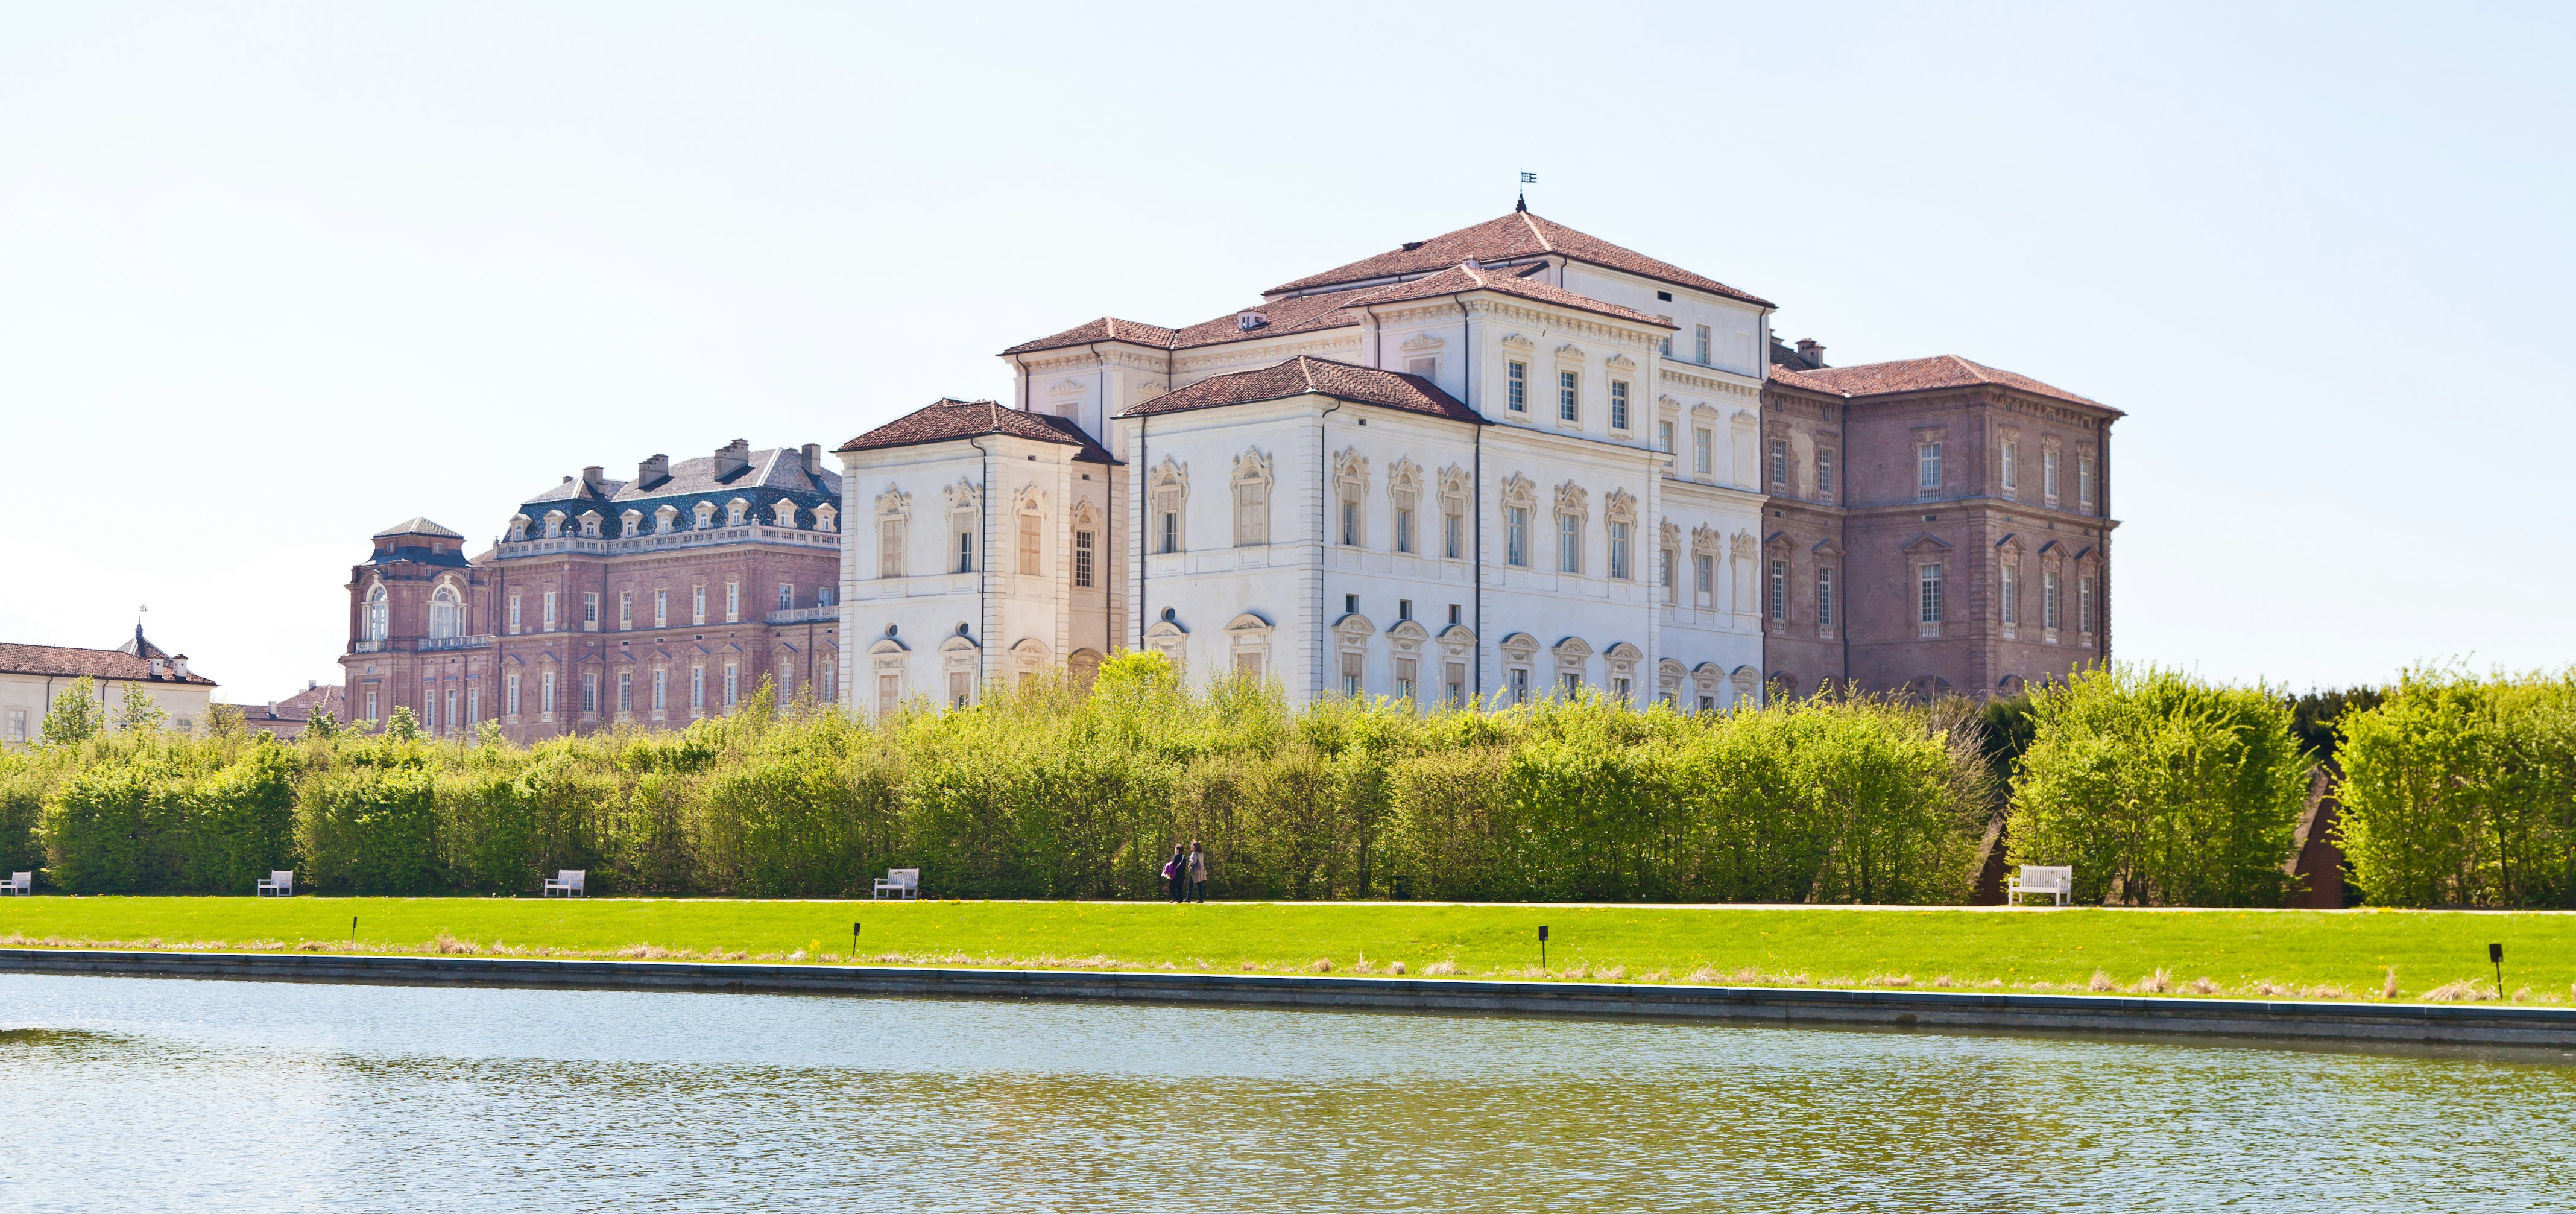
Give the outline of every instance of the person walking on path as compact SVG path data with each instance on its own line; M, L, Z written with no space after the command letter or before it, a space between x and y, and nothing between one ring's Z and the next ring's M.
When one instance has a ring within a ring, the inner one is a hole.
M1197 902L1204 903L1206 899L1205 889L1208 873L1207 857L1199 842L1194 840L1190 843L1185 871L1189 882L1189 891Z
M1174 852L1163 868L1163 875L1166 879L1170 900L1176 904L1185 901L1188 881L1188 858L1184 846L1176 842Z

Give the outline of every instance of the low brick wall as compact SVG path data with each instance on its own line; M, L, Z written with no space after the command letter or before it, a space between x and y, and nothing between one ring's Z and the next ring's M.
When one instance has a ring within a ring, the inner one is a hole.
M2323 1039L2391 1043L2576 1047L2576 1009L2483 1004L2433 1005L2062 995L1199 973L1145 973L644 961L34 949L0 949L0 972L260 981L1095 1001L1810 1024Z

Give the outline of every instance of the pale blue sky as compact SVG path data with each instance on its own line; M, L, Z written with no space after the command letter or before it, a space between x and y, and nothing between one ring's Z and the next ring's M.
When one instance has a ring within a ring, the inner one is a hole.
M1105 313L1176 325L1244 305L1264 286L1507 211L1515 169L1538 171L1533 210L1778 301L1780 334L1819 338L1837 364L1956 352L2117 405L2117 655L2297 687L2386 679L2405 663L2568 664L2571 329L2576 327L2571 27L2566 8L1898 6L1349 5L1006 8L579 5L120 6L0 4L0 438L12 507L0 532L0 640L109 646L148 602L152 635L254 702L337 676L347 572L374 530L417 513L489 538L520 499L593 462L620 473L646 454L842 440L936 396L1002 393L1001 347Z

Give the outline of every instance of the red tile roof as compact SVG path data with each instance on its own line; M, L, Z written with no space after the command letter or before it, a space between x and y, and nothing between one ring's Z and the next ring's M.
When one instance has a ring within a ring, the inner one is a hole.
M1845 397L1860 397L1978 386L1996 386L2095 408L2110 409L2102 403L2018 374L1988 367L1951 354L1926 358L1810 370L1801 370L1773 365L1770 378L1784 385Z
M1122 341L1166 350L1174 344L1175 331L1167 328L1105 316L1059 333L1013 346L1003 351L1004 355L1109 341Z
M1071 420L1048 415L1024 412L989 401L967 402L944 398L855 438L835 449L844 452L936 443L989 434L997 434L1078 447L1077 460L1111 464L1117 462Z
M177 674L174 666L165 664L161 676L151 674L150 658L118 649L95 649L24 644L0 643L0 673L73 678L85 676L95 679L214 686L214 681L199 673ZM161 651L152 646L146 653L157 657Z
M1277 286L1264 294L1275 295L1333 285L1436 270L1457 265L1468 258L1489 261L1552 254L1766 307L1775 306L1760 297L1526 212L1517 212Z
M1385 304L1478 290L1488 290L1668 329L1677 327L1669 321L1549 285L1534 278L1523 278L1506 269L1471 267L1462 264L1433 275L1359 294L1354 303Z
M1152 415L1318 394L1457 420L1482 423L1483 419L1431 382L1421 377L1300 355L1270 367L1209 377L1131 408L1124 416Z

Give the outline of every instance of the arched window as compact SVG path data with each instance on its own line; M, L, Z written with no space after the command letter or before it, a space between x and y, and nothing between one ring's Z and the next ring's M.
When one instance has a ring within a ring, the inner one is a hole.
M434 591L429 605L428 622L428 636L433 639L455 638L461 634L461 603L453 586L441 585Z
M364 639L381 642L389 636L389 596L383 584L377 584L371 590L366 601L366 610L364 628Z

